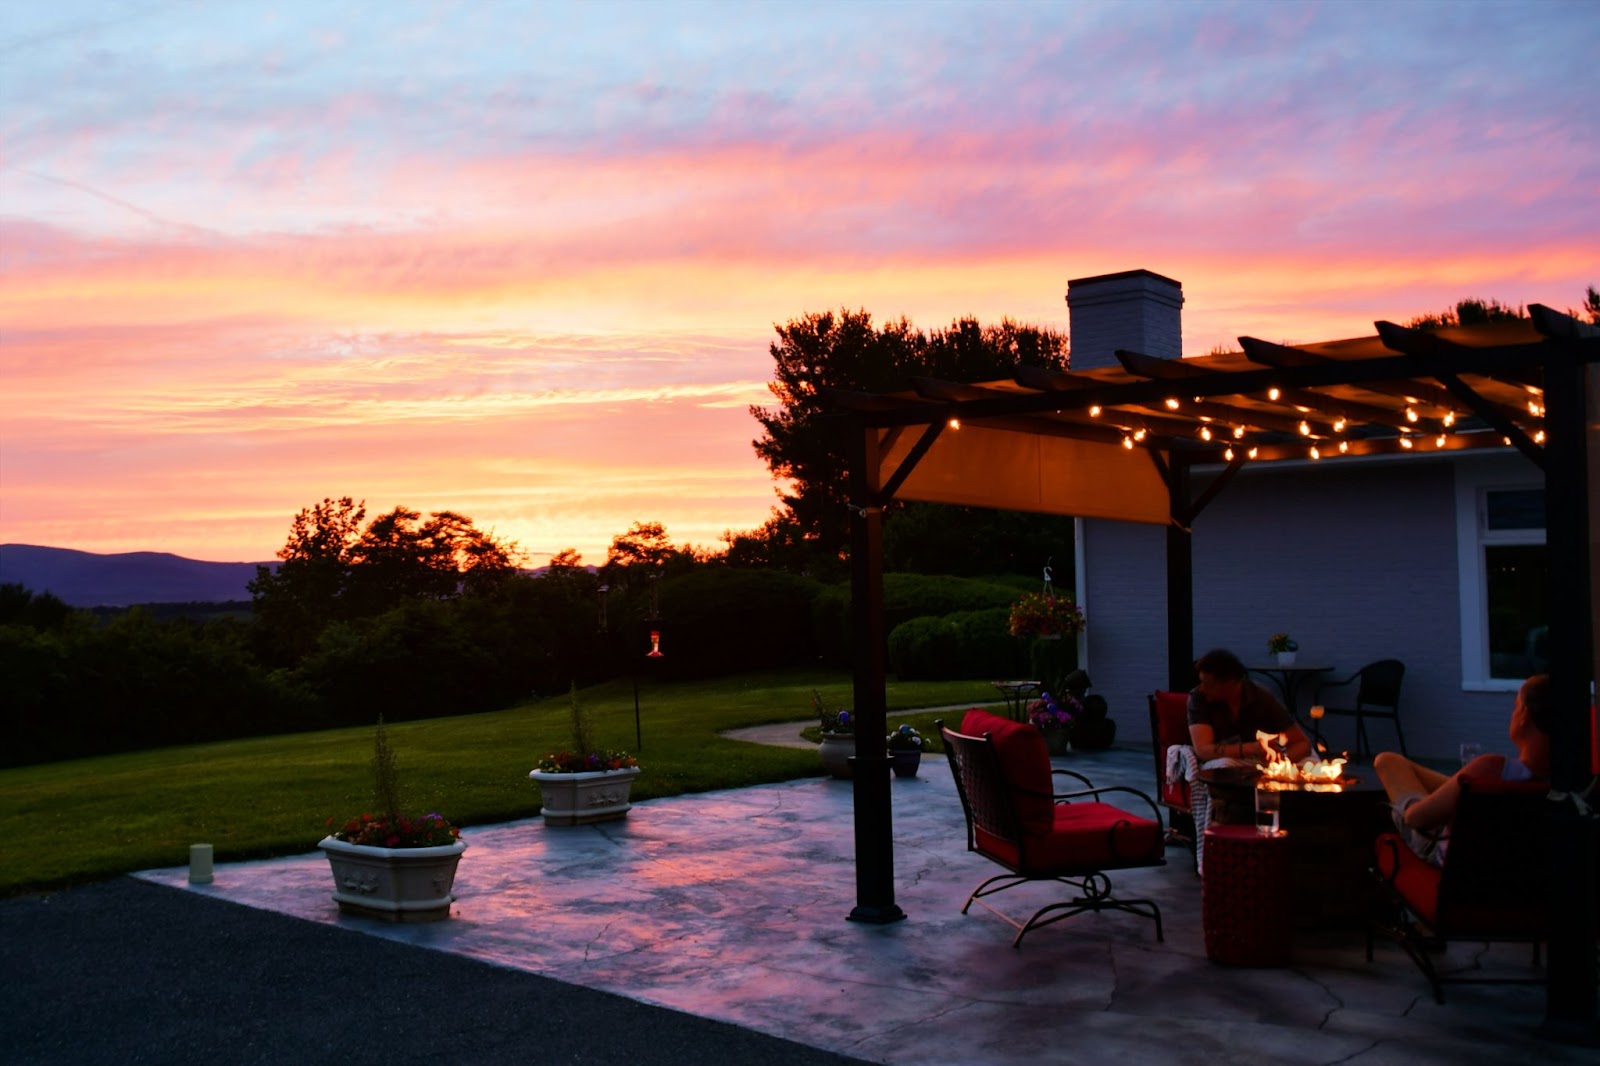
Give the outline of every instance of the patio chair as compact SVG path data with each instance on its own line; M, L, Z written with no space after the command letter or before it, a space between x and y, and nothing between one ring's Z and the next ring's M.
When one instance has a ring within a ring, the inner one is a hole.
M968 848L1009 871L985 880L970 894L961 911L965 915L975 901L1018 930L1012 946L1019 947L1026 933L1085 911L1121 910L1154 920L1158 941L1164 940L1160 910L1151 899L1117 899L1106 871L1164 865L1164 841L1159 809L1146 794L1121 786L1095 788L1087 778L1068 770L1053 770L1039 728L973 709L965 717L958 733L937 722L966 819ZM1078 891L1074 898L1047 904L1022 923L993 907L985 897L1031 881L1057 881ZM1150 818L1132 814L1100 799L1113 793L1128 793L1149 808ZM1086 788L1056 795L1053 790L1052 774L1074 778Z
M1539 881L1546 862L1543 823L1549 785L1545 782L1462 778L1459 805L1451 825L1442 868L1421 859L1395 832L1381 834L1375 842L1375 864L1371 871L1380 888L1380 897L1368 921L1367 960L1372 961L1375 935L1381 933L1397 941L1427 977L1437 1002L1443 1003L1443 983L1543 983L1544 977L1485 977L1478 969L1444 975L1434 964L1429 951L1453 940L1530 942L1535 966L1539 964L1540 945L1547 935L1547 909Z
M1188 693L1157 691L1148 696L1151 736L1155 767L1156 793L1158 803L1168 811L1166 838L1169 843L1180 843L1189 849L1199 870L1198 846L1203 827L1196 826L1193 792L1198 786L1192 781L1187 766L1178 773L1170 772L1174 748L1188 747L1191 742L1187 720Z
M1407 754L1399 714L1399 697L1405 666L1399 659L1385 659L1368 664L1349 677L1317 685L1313 704L1323 704L1323 691L1330 689L1357 684L1353 707L1325 706L1327 716L1354 716L1356 729L1356 762L1373 753L1366 732L1366 720L1372 718L1388 719L1393 722L1401 754Z

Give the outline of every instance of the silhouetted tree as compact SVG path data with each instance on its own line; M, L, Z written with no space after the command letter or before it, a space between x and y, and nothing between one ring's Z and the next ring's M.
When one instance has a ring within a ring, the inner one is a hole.
M970 317L957 320L947 329L924 333L902 318L875 328L869 312L844 310L809 314L776 328L779 340L769 347L775 366L769 388L779 405L770 408L750 407L765 435L751 443L777 480L790 484L790 491L779 491L784 512L759 530L724 538L744 556L756 555L754 540L777 536L781 550L768 552L769 556L804 556L803 570L837 570L847 548L845 463L847 448L823 410L819 392L827 387L878 393L908 390L916 374L966 383L1010 377L1018 363L1061 369L1068 367L1066 340L1059 332L1005 320L997 326L983 326Z

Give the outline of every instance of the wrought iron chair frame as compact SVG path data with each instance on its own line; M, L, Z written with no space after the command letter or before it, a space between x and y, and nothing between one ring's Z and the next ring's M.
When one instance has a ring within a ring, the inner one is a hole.
M967 914L974 901L1018 931L1012 945L1016 949L1029 932L1087 911L1122 910L1154 921L1158 942L1165 942L1160 908L1150 899L1119 899L1113 896L1106 863L1067 864L1031 873L1027 871L1027 845L1021 822L1008 791L1012 789L990 735L973 736L950 730L940 719L936 722L966 818L968 849L1011 872L987 878L969 896L960 913ZM1078 897L1045 905L1023 922L996 908L984 898L1031 881L1055 881L1078 891ZM1093 798L1112 793L1129 793L1146 803L1159 830L1162 825L1160 811L1148 795L1126 786L1095 787L1083 774L1052 767L1051 775L1074 778L1087 787L1073 792L1051 794L1050 799L1057 803ZM1019 860L1014 863L978 846L977 828L1016 847ZM1127 869L1165 865L1165 859L1143 860L1131 858L1109 869Z
M1543 984L1545 976L1482 976L1473 971L1442 973L1431 956L1450 941L1530 943L1533 966L1540 965L1541 945L1549 934L1544 907L1537 908L1537 919L1485 924L1472 916L1540 891L1539 874L1544 862L1545 834L1538 829L1543 825L1547 793L1541 788L1479 790L1470 779L1463 779L1460 799L1436 893L1436 921L1428 926L1378 864L1369 869L1379 891L1367 928L1366 953L1368 962L1373 961L1375 936L1380 933L1397 942L1427 978L1437 1003L1444 1003L1443 984ZM1384 834L1374 845L1380 849L1407 849L1396 834ZM1391 856L1390 869L1398 868L1398 856Z
M1324 704L1323 691L1357 683L1357 691L1351 707L1324 707L1328 716L1354 717L1356 729L1355 760L1360 761L1364 755L1371 756L1373 752L1366 730L1366 718L1387 719L1393 723L1401 753L1407 754L1400 717L1399 698L1406 665L1400 660L1391 658L1370 662L1345 679L1318 683L1313 698L1313 704ZM1366 676L1368 672L1392 666L1398 670L1393 687L1394 702L1370 702L1363 698L1367 685Z

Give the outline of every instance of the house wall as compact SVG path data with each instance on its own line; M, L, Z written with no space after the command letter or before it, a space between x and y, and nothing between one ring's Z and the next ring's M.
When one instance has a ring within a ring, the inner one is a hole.
M1513 752L1505 733L1513 697L1506 692L1463 692L1454 472L1451 461L1418 459L1380 464L1322 462L1286 468L1281 464L1242 471L1194 522L1195 653L1217 646L1233 649L1246 663L1267 661L1267 636L1287 631L1300 643L1299 662L1332 665L1331 679L1347 677L1364 663L1393 656L1407 664L1400 708L1409 752L1426 757L1454 757L1462 740L1479 740L1487 750ZM1166 684L1165 535L1162 527L1085 520L1083 545L1086 668L1118 721L1118 741L1149 741L1146 694ZM1322 733L1331 750L1354 748L1353 719L1328 718ZM1397 747L1390 723L1369 724L1369 739L1377 750Z

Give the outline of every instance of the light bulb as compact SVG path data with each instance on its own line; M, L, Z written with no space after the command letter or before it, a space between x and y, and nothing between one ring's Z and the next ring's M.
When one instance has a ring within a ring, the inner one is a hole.
M1169 398L1165 400L1165 406L1170 410L1177 410L1180 406L1180 401L1175 398Z
M1199 431L1199 435L1202 440L1209 441L1212 439L1212 433L1209 427L1202 425Z
M1089 409L1089 413L1091 417L1098 417L1102 414L1102 409L1100 405L1092 405Z
M1310 458L1314 460L1320 459L1320 453L1318 448L1314 445L1310 447L1309 452Z
M960 431L961 425L959 418L951 418L948 422L949 429Z
M1281 394L1279 388L1275 387L1271 387L1268 392L1269 399L1274 401L1278 400Z

